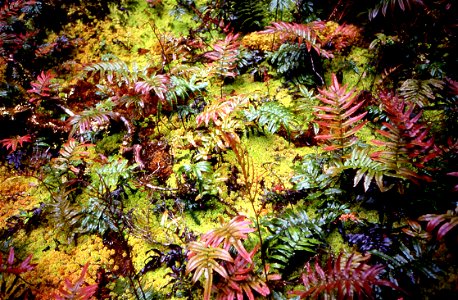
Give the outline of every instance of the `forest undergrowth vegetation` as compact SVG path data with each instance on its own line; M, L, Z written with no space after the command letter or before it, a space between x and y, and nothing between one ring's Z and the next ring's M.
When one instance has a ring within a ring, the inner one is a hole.
M452 1L376 0L372 1L234 0L51 0L2 0L0 8L0 299L355 299L452 299L458 297L458 200L458 92L456 34L457 4Z

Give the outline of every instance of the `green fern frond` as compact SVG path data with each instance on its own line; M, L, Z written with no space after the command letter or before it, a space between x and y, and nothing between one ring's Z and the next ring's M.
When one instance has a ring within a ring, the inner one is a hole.
M70 197L71 191L67 191L63 189L59 189L58 191L51 193L52 201L46 205L46 210L48 214L48 219L53 225L54 230L60 234L64 234L66 237L69 244L73 239L75 234L80 233L79 226L83 216L82 208L78 205L72 202Z
M417 284L417 279L420 274L432 279L438 279L438 275L443 271L433 262L432 257L435 251L430 247L422 246L418 239L412 239L412 244L410 248L402 242L399 242L397 252L391 255L377 250L371 250L370 253L384 260L386 265L388 266L388 277L390 281L397 285L399 278L405 276L407 280L411 280L411 284Z
M264 26L264 20L267 14L265 4L263 1L244 1L232 0L232 8L231 12L238 22L232 22L236 32L242 32L244 33L256 31L262 29Z
M294 114L291 110L280 103L275 101L270 101L262 104L259 108L255 108L252 106L249 110L245 111L245 115L249 121L257 121L260 127L264 127L272 134L277 133L281 127L286 130L289 137L292 128L293 129L298 125L298 123Z
M302 45L286 43L280 46L278 50L269 55L269 59L271 63L275 66L276 70L279 74L284 74L295 73L301 71L305 69L305 62L308 61L307 57L307 53L305 45Z
M196 75L192 75L189 79L183 77L175 76L170 76L170 87L166 94L166 100L171 104L178 103L178 99L185 99L190 98L193 94L201 92L205 90L208 84L207 82L199 82Z
M364 191L367 191L372 181L375 181L377 185L382 192L389 190L392 186L385 187L383 181L383 176L394 176L385 165L377 161L372 160L368 149L354 148L350 157L343 162L335 161L333 166L332 166L327 169L327 173L334 175L339 174L348 169L352 169L356 170L356 174L354 178L354 188L358 185L361 180L363 180Z
M120 60L105 62L101 62L95 63L84 68L85 73L86 77L89 74L95 75L93 74L99 73L102 78L107 78L108 82L113 83L114 79L118 81L122 81L126 82L126 83L130 81L130 70L128 66L125 62Z
M275 12L277 11L282 13L290 10L294 7L295 1L291 0L271 0L269 5L269 9L271 12Z
M263 246L269 259L273 261L272 266L279 269L284 269L290 265L293 257L298 254L305 252L312 256L324 242L325 234L325 228L342 214L347 211L347 207L342 205L330 204L327 207L319 211L320 218L310 218L304 208L296 211L289 209L284 212L281 216L263 220L262 224L266 227L270 234L266 239Z
M328 198L333 195L342 193L340 189L339 189L335 178L326 173L325 168L329 163L329 159L323 156L316 157L314 154L309 154L304 156L300 164L294 167L295 173L296 175L291 178L291 182L293 183L296 190L306 190L308 194L307 199L313 200L325 196Z

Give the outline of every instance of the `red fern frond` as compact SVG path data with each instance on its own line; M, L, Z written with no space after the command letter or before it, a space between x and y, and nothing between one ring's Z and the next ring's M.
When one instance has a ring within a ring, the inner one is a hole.
M357 98L354 90L347 91L347 85L341 86L338 81L336 76L332 73L332 85L327 89L319 89L320 95L316 97L325 105L315 107L315 115L317 119L316 123L328 132L315 136L317 140L326 141L329 145L323 149L327 151L331 151L348 148L356 142L356 134L367 122L362 120L368 112L361 113L357 113L363 104L363 102L356 103Z
M27 135L21 136L18 135L14 137L0 140L0 144L6 148L7 150L10 149L12 150L9 152L15 152L18 147L18 145L22 147L23 145L23 143L30 142L31 142L31 137L28 133Z
M33 270L36 266L36 264L32 264L30 263L32 259L32 254L31 254L23 261L19 264L16 264L14 261L15 255L14 250L15 249L11 247L6 262L3 261L3 256L0 252L0 274L4 273L5 274L10 274L19 275L26 272Z
M443 214L428 214L424 215L419 218L420 221L428 221L426 230L429 232L434 232L437 228L437 239L440 240L446 235L452 231L458 224L458 206L453 210L449 210Z
M238 74L235 71L237 64L239 52L240 43L238 40L240 34L235 34L229 33L224 40L220 40L216 42L213 46L213 51L205 53L204 56L213 62L212 64L215 68L214 72L219 76L224 77L234 77Z
M371 157L375 160L382 162L399 177L409 179L415 182L417 179L430 180L428 176L422 176L418 174L413 170L412 166L422 168L427 161L433 159L437 154L433 153L434 140L428 136L430 132L425 125L420 122L421 112L415 113L415 104L408 104L396 96L382 91L380 98L389 119L389 122L383 122L384 129L377 130L378 133L386 139L384 140L372 140L373 144L384 147L386 149L372 153Z
M378 278L385 268L380 265L371 266L364 263L369 257L359 258L353 253L347 260L342 253L335 259L332 257L329 258L324 269L319 263L317 259L312 269L310 262L305 265L306 272L302 274L302 279L305 290L288 292L289 294L297 296L301 299L311 298L316 299L323 295L333 299L353 299L356 294L359 299L370 297L368 298L372 298L374 286L387 286L397 290L397 287L392 282Z
M224 300L243 299L245 294L249 300L253 300L255 299L253 291L255 291L259 294L264 297L270 294L270 290L265 282L261 278L256 275L252 261L255 254L258 250L260 246L256 246L248 255L251 261L248 261L240 255L235 258L233 262L224 262L228 274L228 278L222 280L212 287L216 293L216 300Z
M85 278L89 264L90 263L86 263L83 268L80 276L74 284L67 277L65 280L65 286L59 289L59 295L55 295L56 300L72 299L83 300L88 300L94 295L97 290L98 286L97 284L89 285L85 282Z
M51 93L53 86L51 80L56 76L49 70L46 72L42 71L37 77L37 81L31 83L32 88L28 90L27 91L27 92L35 94L42 97L47 97L51 96L50 92ZM32 102L36 100L38 98L34 97L28 101Z

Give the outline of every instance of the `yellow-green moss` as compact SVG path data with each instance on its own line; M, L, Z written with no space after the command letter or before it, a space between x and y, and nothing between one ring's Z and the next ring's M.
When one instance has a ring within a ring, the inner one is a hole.
M330 247L331 252L337 255L341 252L351 252L351 249L343 239L341 235L337 230L333 230L328 236L326 240L328 243Z
M109 269L113 263L110 259L111 251L104 246L101 238L95 235L88 235L80 237L77 246L73 245L56 244L52 234L52 229L42 226L28 233L20 232L15 238L15 243L21 251L33 254L33 258L32 263L37 263L36 268L29 272L23 274L23 278L34 287L33 291L38 299L50 299L51 295L63 284L65 278L69 278L73 283L80 276L82 267L86 263L90 264L85 280L90 284L95 284L96 272L99 267L103 267Z
M6 220L14 215L18 215L24 212L39 206L41 199L35 192L39 183L36 178L18 175L4 167L0 167L0 229L4 229L6 226ZM45 191L43 195L48 195Z
M374 74L370 70L370 63L372 56L368 48L352 47L351 51L347 56L338 55L331 61L327 61L324 68L328 70L325 77L328 83L332 73L342 72L343 76L342 83L347 84L349 88L356 88L359 90L369 90L374 80Z

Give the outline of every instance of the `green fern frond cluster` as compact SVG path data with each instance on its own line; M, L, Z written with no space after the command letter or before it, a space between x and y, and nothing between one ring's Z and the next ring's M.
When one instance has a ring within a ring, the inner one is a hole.
M263 220L262 223L266 227L270 234L266 239L263 246L267 256L272 262L272 266L278 269L286 269L292 262L292 258L299 253L308 253L309 256L313 256L317 251L320 246L324 244L325 232L325 228L341 214L346 211L346 206L331 204L320 212L321 216L317 218L310 218L305 209L299 209L296 211L289 209L284 212L281 216Z
M435 250L429 246L422 245L419 240L413 238L411 247L400 241L395 254L387 254L377 250L371 250L370 253L382 259L388 267L388 277L390 281L396 285L398 285L398 279L403 277L408 280L412 284L416 284L420 274L432 279L438 279L439 274L442 272L441 268L433 261L432 257L434 254Z
M308 61L307 54L308 56L305 45L301 45L288 43L285 43L280 46L278 50L270 54L269 57L270 62L275 66L277 72L284 75L289 74L293 74L299 72L301 72L306 69L305 61Z
M244 111L245 115L249 121L256 121L260 127L263 127L267 129L267 131L273 134L277 132L282 128L286 130L289 136L292 129L296 128L298 124L296 117L293 112L282 104L275 101L263 102L258 108L251 106L248 110Z
M354 188L358 185L361 180L363 180L363 185L365 192L369 189L371 182L374 181L382 192L389 190L393 186L384 187L383 178L385 176L393 176L385 165L377 161L372 160L368 149L354 148L350 157L343 162L338 161L334 161L334 165L327 169L327 173L334 175L342 173L344 170L351 169L356 170L356 174L354 178Z

